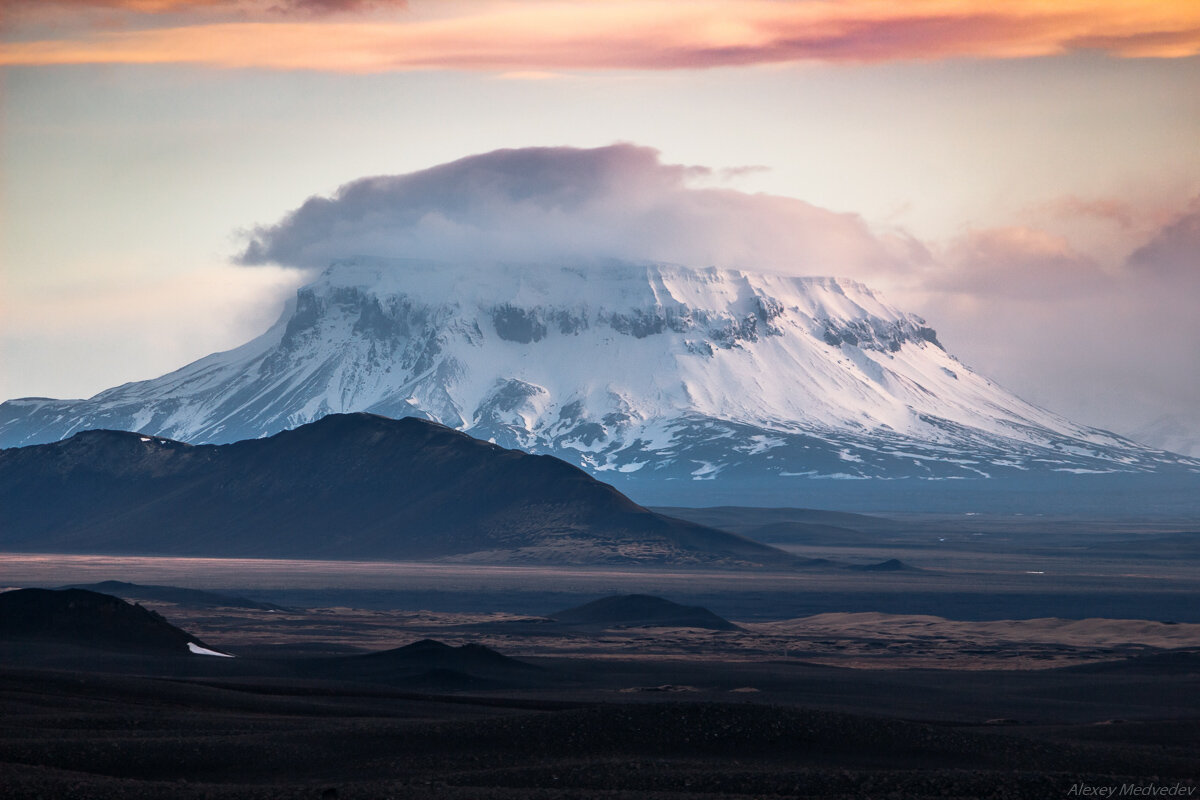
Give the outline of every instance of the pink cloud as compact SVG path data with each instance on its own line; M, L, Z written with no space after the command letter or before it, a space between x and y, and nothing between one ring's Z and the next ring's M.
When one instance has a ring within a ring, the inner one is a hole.
M1073 249L1065 239L1034 228L1007 227L973 231L950 244L944 252L942 272L931 276L931 289L981 296L1035 299L1041 300L1092 295L1109 284L1110 280L1094 261Z
M1200 4L1154 0L1069 0L1053 4L1024 0L998 5L977 0L911 0L902 4L877 0L827 0L823 2L777 2L773 0L711 0L702 3L557 0L551 2L412 4L404 17L367 15L359 21L264 21L264 16L239 10L236 18L215 22L200 11L240 6L213 0L64 0L42 4L39 8L93 6L145 13L171 11L172 27L105 31L0 44L0 64L191 63L215 67L372 72L420 69L486 70L512 73L562 70L689 69L812 61L868 62L954 58L1012 58L1055 55L1079 49L1097 49L1119 57L1178 57L1200 54ZM397 8L397 3L360 0L273 0L250 8L348 12Z

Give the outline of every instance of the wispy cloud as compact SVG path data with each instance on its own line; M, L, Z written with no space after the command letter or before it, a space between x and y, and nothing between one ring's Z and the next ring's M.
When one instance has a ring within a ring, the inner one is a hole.
M215 67L370 72L424 69L484 70L510 73L564 70L690 69L813 61L856 62L1049 56L1088 48L1119 57L1179 57L1200 54L1200 3L1157 0L1015 0L1001 5L980 0L911 0L901 3L878 0L711 0L692 4L654 0L552 0L541 2L409 3L407 14L364 14L356 20L291 14L285 19L243 12L215 23L212 10L238 5L209 0L53 0L47 5L106 6L126 12L170 12L171 26L81 31L74 35L30 37L0 45L0 64L189 63ZM258 11L393 11L404 4L366 0L276 0L252 5Z
M1135 227L1136 211L1131 203L1117 198L1106 197L1100 198L1083 198L1073 195L1066 195L1042 204L1036 211L1061 219L1074 219L1081 218L1107 221L1126 229Z

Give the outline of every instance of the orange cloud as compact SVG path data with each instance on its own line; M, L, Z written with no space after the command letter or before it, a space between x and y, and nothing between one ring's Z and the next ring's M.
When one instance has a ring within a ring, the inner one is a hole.
M42 11L48 8L55 10L105 9L136 14L162 14L172 12L191 12L216 8L253 14L269 11L309 10L318 12L329 11L361 10L380 5L406 6L407 0L9 0L11 8L28 15L36 4Z
M368 72L426 69L486 70L512 73L563 70L655 69L702 68L809 61L870 62L961 57L1010 58L1054 55L1081 49L1096 49L1117 57L1183 57L1200 53L1200 4L1187 0L1012 0L1003 4L973 0L797 0L711 0L694 4L660 0L549 0L545 2L482 2L410 5L406 17L352 21L233 21L82 34L75 37L10 42L0 45L0 65L191 63L215 67ZM188 0L110 0L113 7L187 9ZM209 4L204 0L189 0L192 8ZM328 3L345 9L356 4Z

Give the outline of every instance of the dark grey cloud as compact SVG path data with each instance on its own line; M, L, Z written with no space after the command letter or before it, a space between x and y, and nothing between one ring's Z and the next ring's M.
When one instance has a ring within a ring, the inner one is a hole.
M792 274L845 274L864 276L900 269L912 253L913 243L901 236L878 235L858 215L835 213L795 199L692 184L722 176L706 167L662 163L658 151L628 143L590 149L551 147L498 150L403 175L368 177L343 185L330 197L312 197L278 223L253 229L239 260L246 265L272 263L301 268L321 267L336 259L356 255L452 260L532 262L554 260L651 259L703 266L743 267Z

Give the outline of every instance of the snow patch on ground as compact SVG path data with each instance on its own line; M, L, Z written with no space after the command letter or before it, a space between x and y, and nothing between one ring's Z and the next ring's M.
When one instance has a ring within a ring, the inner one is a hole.
M222 653L202 647L193 642L188 642L188 648L192 654L230 658L234 658L231 654Z

